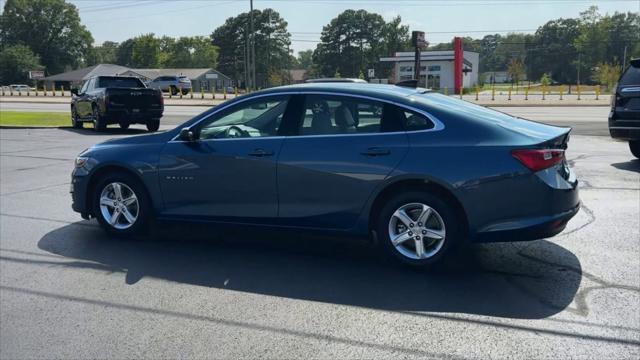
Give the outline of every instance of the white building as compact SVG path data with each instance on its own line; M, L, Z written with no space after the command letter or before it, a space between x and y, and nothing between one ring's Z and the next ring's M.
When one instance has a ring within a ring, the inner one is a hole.
M454 76L454 63L455 55L453 50L448 50L444 51L427 51L421 52L421 73L420 86L425 86L434 89L441 89L448 88L450 92L454 88L455 83ZM382 62L390 62L394 63L394 69L392 75L394 82L398 82L413 79L414 71L414 52L396 52L393 57L384 57L379 60ZM478 82L479 56L479 52L463 51L463 67L462 86L466 88L475 86Z

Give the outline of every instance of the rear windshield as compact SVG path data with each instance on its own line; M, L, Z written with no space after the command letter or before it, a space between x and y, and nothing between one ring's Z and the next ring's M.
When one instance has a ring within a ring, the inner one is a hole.
M144 87L143 83L139 79L135 78L101 77L99 79L98 88L137 88Z
M626 71L622 76L620 80L619 84L624 86L631 85L640 85L640 68L629 66L629 67Z

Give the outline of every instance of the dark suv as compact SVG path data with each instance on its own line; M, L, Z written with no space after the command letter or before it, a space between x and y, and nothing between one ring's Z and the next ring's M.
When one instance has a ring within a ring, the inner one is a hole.
M612 138L624 140L628 141L631 152L636 158L640 158L640 58L630 60L630 65L622 75L616 87L615 92L612 96L611 107L611 111L609 117L609 128Z

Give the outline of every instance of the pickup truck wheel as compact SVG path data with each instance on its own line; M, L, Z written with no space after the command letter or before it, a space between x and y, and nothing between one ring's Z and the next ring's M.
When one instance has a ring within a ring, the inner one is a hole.
M640 140L636 140L634 141L629 141L629 147L631 152L636 158L640 159Z
M159 128L160 123L160 119L151 119L147 121L146 126L148 131L150 132L154 132L158 130Z
M121 129L125 130L129 128L130 124L126 122L120 122L119 125Z
M83 122L80 121L79 122L77 113L74 106L71 109L71 117L72 127L76 129L84 128L83 127Z
M98 107L94 105L93 108L93 118L94 130L97 131L104 131L106 128L106 124L103 117L99 112Z

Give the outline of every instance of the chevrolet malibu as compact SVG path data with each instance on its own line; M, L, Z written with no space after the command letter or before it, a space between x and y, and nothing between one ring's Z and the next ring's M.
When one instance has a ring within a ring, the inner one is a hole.
M119 237L142 233L157 220L205 221L214 224L244 224L342 233L355 237L372 236L388 255L410 266L428 266L440 261L456 247L466 243L533 240L558 235L579 209L577 178L565 159L570 128L551 126L514 117L419 88L353 83L312 83L270 89L239 97L201 114L172 130L161 133L109 140L83 151L76 160L72 178L73 209L87 219L95 217L106 231Z

